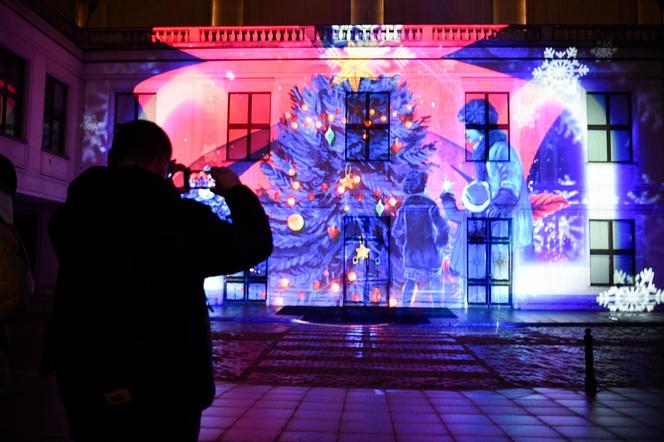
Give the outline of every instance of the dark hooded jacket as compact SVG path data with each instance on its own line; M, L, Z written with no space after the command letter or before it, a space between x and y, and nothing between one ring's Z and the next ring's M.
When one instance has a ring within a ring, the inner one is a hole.
M421 270L436 271L441 269L442 263L443 247L447 244L449 228L446 221L441 215L435 202L426 196L415 194L407 197L398 212L393 229L393 233L396 243L403 248L404 267Z
M50 222L50 233L60 264L55 294L52 352L60 394L67 409L84 408L91 410L107 406L106 394L127 388L133 401L160 409L180 406L202 410L210 405L214 395L209 320L203 287L204 277L238 272L265 260L272 251L272 239L268 219L255 195L246 186L235 186L224 195L233 217L232 224L222 222L208 207L196 202L182 199L170 183L157 175L137 167L94 167L86 171L70 184L66 203L57 210Z

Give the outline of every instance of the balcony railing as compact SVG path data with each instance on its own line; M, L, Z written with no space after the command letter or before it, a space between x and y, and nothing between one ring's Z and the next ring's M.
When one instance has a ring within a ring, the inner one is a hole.
M83 49L133 49L231 47L303 47L354 44L362 46L393 45L406 44L410 46L451 46L468 42L491 46L504 46L511 45L532 46L555 45L594 46L598 41L609 42L618 47L664 47L664 25L610 25L605 26L581 25L495 25L489 24L467 25L350 25L304 26L176 27L164 27L129 29L80 29L67 17L44 1L34 0L20 0L63 35Z
M235 27L157 27L152 30L150 41L176 47L286 46L320 45L351 43L364 46L399 44L406 43L413 46L452 45L462 42L481 42L500 45L511 44L539 45L556 42L578 45L593 45L598 41L610 40L615 44L626 46L664 46L664 26L590 26L488 25L334 25L329 26L257 26Z

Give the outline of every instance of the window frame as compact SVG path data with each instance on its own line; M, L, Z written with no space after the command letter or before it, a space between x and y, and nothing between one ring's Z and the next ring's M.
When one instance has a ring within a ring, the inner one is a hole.
M147 96L156 97L157 93L145 93L123 92L115 92L114 109L114 128L118 126L118 98L122 96L133 97L133 120L138 119L139 115L140 105L139 98L142 96Z
M490 145L485 150L483 159L476 160L472 158L472 153L466 148L465 133L466 129L473 129L482 132L485 140L489 140L489 135L492 130L501 130L506 132L507 136L507 144L511 147L511 132L510 123L511 119L510 96L510 92L490 92L479 91L475 92L465 92L464 101L464 109L469 100L467 95L484 95L485 109L485 124L468 124L464 116L464 143L465 161L474 163L477 162L511 162L511 149L507 149L507 159L497 159L489 160ZM507 123L499 124L489 124L489 108L486 103L490 104L489 95L506 95L507 115L506 119ZM469 159L469 152L471 156Z
M268 91L259 91L251 92L235 91L228 93L227 117L226 140L226 159L230 161L255 162L270 158L271 148L271 128L272 94ZM267 145L268 149L267 156L262 156L259 158L251 158L251 132L253 129L268 130L268 141ZM231 95L248 95L247 114L247 123L231 123ZM266 95L269 97L268 118L268 123L252 123L251 119L252 113L252 100L254 95ZM246 134L246 154L244 158L238 159L230 159L230 144L231 146L230 134L230 130L245 130Z
M269 264L269 258L257 265L264 265L265 269L264 273L258 276L252 275L253 267L249 269L225 276L223 288L223 299L224 303L246 303L250 304L267 303L269 293L268 290L268 274ZM249 291L251 285L263 285L264 287L265 299L249 299ZM242 284L242 299L228 298L228 284Z
M4 82L0 87L1 106L0 111L0 135L19 140L24 140L24 109L26 78L26 73L28 64L27 60L19 56L4 46L0 46L0 63L4 64L5 74ZM7 115L6 108L8 99L13 99L16 104L16 121L14 125L13 134L8 132L6 120ZM16 64L18 72L18 81L15 93L10 92L8 88L7 75L10 70L10 66L13 62Z
M44 132L45 128L42 129L42 143L41 147L42 151L61 157L66 157L67 153L67 148L66 144L67 138L66 133L67 113L69 86L50 74L46 74L44 97L43 125L49 124L48 137L47 136L48 144L44 144ZM55 93L56 87L63 87L63 101L61 110L56 109L55 98ZM59 122L61 130L57 146L51 146L53 135L53 122Z
M628 92L586 92L586 117L588 121L588 96L595 95L599 95L604 96L606 105L604 110L605 114L606 124L587 124L587 138L588 142L587 151L587 162L597 164L613 163L624 164L630 164L634 162L634 156L632 123L633 125L631 94ZM629 139L630 147L628 160L613 160L611 157L612 148L611 143L611 133L613 130L620 131L626 131L629 135ZM606 161L596 160L591 160L590 157L589 135L591 131L604 131L606 135ZM611 107L610 100L612 96L626 96L627 100L627 108L628 124L611 124Z
M391 132L391 93L388 91L375 92L367 91L359 92L346 92L344 102L346 109L345 113L344 136L345 141L344 150L344 160L348 162L389 162L391 159L391 151L390 146ZM364 142L364 158L349 158L348 153L348 129L355 130L359 129L364 131L369 128L363 123L348 123L349 119L349 111L348 100L351 95L364 95L365 99L364 122L370 120L370 109L371 95L387 95L387 108L385 113L388 122L376 124L371 122L371 128L376 129L387 129L386 137L387 143L386 150L387 154L387 158L383 159L373 159L369 157L370 151L371 139L370 132L364 132L367 136Z
M635 259L636 253L635 238L635 221L632 219L622 219L589 219L588 230L589 256L589 270L592 270L591 264L592 256L608 256L609 260L609 279L608 283L600 283L594 282L590 278L590 285L604 287L618 285L630 285L628 284L616 284L614 280L615 267L614 256L630 256L632 259L631 277L635 277L636 267ZM614 229L614 224L619 222L629 223L631 232L632 243L630 249L617 249L613 247ZM608 249L593 249L591 245L591 222L601 222L609 224L607 232L608 238Z

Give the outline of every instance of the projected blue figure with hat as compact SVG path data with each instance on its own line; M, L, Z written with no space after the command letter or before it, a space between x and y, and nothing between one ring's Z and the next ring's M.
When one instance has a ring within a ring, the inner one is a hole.
M532 249L533 235L532 210L529 199L521 162L519 155L509 144L507 136L503 130L497 129L499 116L495 108L486 99L474 99L467 102L457 115L458 120L466 124L465 135L469 145L473 147L471 152L475 170L475 179L465 176L469 183L462 192L462 202L465 210L457 209L454 195L449 188L444 189L441 198L447 218L459 224L459 229L450 262L450 269L459 274L463 268L463 251L465 247L466 218L470 216L490 218L510 218L512 222L512 239L515 250L524 252Z
M439 211L437 204L425 194L427 179L426 173L419 171L411 171L405 177L402 184L403 189L407 196L398 211L392 232L397 245L401 247L404 270L403 306L414 304L416 285L419 293L426 293L437 288L440 281L443 256L443 248L447 244L449 228L446 221Z

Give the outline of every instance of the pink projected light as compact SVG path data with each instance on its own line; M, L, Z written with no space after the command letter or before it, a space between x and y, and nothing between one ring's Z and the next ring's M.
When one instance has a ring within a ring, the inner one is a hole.
M276 121L291 109L288 94L292 87L306 85L311 75L324 74L339 82L378 76L400 75L402 80L408 82L418 99L417 115L432 115L429 125L430 134L463 144L463 125L456 120L456 112L462 107L464 91L484 91L497 88L510 93L510 108L521 109L524 103L537 111L537 121L512 131L511 143L521 156L525 176L529 171L536 151L551 124L557 119L564 106L556 96L532 83L465 62L442 58L482 39L493 37L508 25L429 25L415 26L403 25L382 32L380 46L367 47L353 41L345 48L325 47L322 42L323 36L312 27L288 26L275 27L271 26L210 28L153 28L154 40L170 45L201 60L198 64L156 75L138 84L134 93L158 93L156 120L167 131L173 142L175 158L188 165L221 147L224 151L227 141L226 122L228 109L227 94L237 90L237 80L242 80L244 89L272 92L271 121ZM455 176L455 172L442 166L442 170L430 179L430 187L441 188L444 175ZM214 155L214 165L226 165L230 162L224 156ZM247 169L248 178L261 180L254 167ZM349 27L336 26L339 36L353 31ZM279 135L276 130L270 130L272 140ZM251 47L262 43L269 43L270 47ZM366 28L376 35L377 26Z

